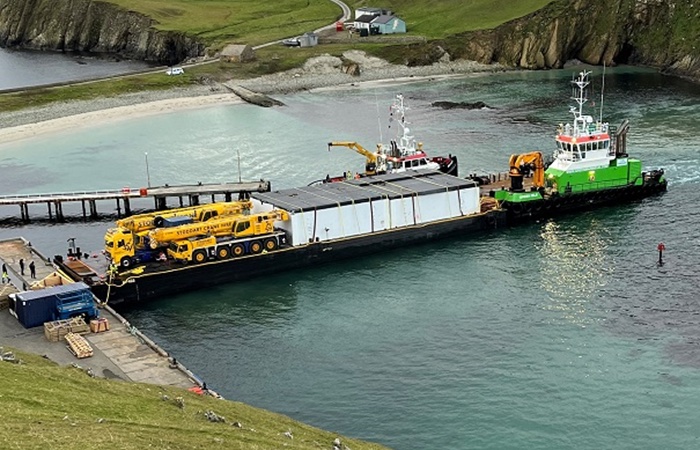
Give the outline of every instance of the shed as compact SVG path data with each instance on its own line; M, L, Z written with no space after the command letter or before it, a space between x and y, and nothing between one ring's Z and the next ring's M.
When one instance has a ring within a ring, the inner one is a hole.
M250 45L236 44L232 44L225 47L222 51L220 55L220 60L224 62L247 62L255 60L255 53L253 49Z
M370 25L370 23L378 16L368 15L363 15L358 18L355 19L354 26L356 30L360 30L365 29L369 31Z
M406 33L406 23L401 19L392 15L382 15L375 18L370 24L371 34L383 34Z
M300 42L300 47L313 47L317 45L318 43L318 37L315 33L311 32L307 32L298 38L299 44Z

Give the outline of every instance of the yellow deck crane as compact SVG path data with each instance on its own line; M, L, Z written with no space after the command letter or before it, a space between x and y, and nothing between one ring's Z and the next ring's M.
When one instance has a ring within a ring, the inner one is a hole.
M373 175L377 174L378 168L378 163L379 153L373 153L366 149L356 142L346 141L336 141L328 143L329 152L332 147L344 147L349 148L364 156L367 160L365 166L365 173L368 175Z
M541 152L536 151L534 152L519 154L514 154L510 157L509 166L509 175L511 179L511 191L518 192L524 190L523 183L524 177L532 174L533 185L536 189L544 187L544 172L545 170L543 157Z

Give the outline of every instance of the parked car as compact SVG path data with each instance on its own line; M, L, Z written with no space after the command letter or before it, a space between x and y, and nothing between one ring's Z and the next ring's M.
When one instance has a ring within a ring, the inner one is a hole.
M290 47L299 47L301 44L299 38L292 38L290 39L286 39L282 41L283 45Z
M170 67L166 72L167 75L177 75L184 74L184 69L181 67Z

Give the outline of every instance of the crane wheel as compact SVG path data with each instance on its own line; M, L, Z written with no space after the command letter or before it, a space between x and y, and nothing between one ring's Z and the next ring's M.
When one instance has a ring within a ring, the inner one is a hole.
M228 247L222 246L217 249L217 258L222 260L225 259L229 258L230 254L230 251Z
M251 242L250 247L251 253L256 254L262 253L263 247L262 243L258 240Z
M161 216L156 216L153 220L154 225L157 229L158 228L162 227L164 222L164 218Z
M239 257L245 254L245 249L243 245L241 244L237 244L232 247L232 248L231 252L234 258L235 257Z
M131 267L132 265L132 260L130 257L126 256L125 256L121 259L120 263L121 267L126 268L124 269Z
M267 238L264 243L264 247L266 251L273 251L277 249L278 245L276 239L271 238Z
M207 257L205 252L200 250L194 253L193 258L194 262L198 263L202 263L206 261Z

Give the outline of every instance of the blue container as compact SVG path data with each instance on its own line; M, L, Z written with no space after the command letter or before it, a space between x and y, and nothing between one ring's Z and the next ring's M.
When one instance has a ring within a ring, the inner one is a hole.
M54 320L57 316L57 303L59 299L69 297L74 295L82 299L84 298L83 292L90 292L89 287L84 283L80 282L71 284L52 287L34 291L26 291L15 294L14 311L20 323L26 328L30 328L43 325L45 322ZM90 304L89 307L94 308L94 304Z

